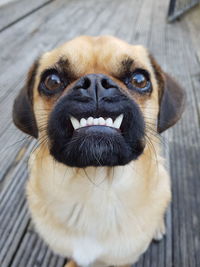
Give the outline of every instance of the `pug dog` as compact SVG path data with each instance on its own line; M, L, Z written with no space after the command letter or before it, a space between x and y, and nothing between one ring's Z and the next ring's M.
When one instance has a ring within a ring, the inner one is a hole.
M13 110L13 119L16 126L25 133L38 139L38 147L30 154L29 167L30 176L27 185L27 195L29 208L36 228L39 234L56 253L68 258L67 267L78 266L86 267L109 266L129 266L138 260L140 256L148 247L153 238L160 240L165 232L164 219L164 214L171 198L169 175L164 166L164 161L161 155L159 134L175 124L181 116L185 102L185 92L169 75L164 72L150 53L142 46L129 44L112 36L104 36L96 37L82 36L68 42L52 51L46 53L36 60L28 74L26 84L21 90L15 100Z

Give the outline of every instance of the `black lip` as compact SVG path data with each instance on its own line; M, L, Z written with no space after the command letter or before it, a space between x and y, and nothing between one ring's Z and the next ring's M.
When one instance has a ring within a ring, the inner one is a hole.
M113 134L120 133L120 130L116 128L102 125L89 125L91 126L87 126L76 129L75 131L78 132L78 133L84 131L87 135L87 133L90 134L97 134L95 135L102 134Z

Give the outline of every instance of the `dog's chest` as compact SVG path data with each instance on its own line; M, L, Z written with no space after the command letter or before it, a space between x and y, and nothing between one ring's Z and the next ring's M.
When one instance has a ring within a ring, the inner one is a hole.
M112 182L105 181L100 184L92 182L88 180L82 183L81 180L77 183L72 181L62 187L62 190L59 190L59 194L56 193L56 187L54 187L54 195L51 194L51 204L50 211L59 223L65 228L69 235L66 235L66 239L70 240L69 244L71 252L70 256L72 256L81 266L89 264L99 258L103 258L105 261L109 261L109 257L114 258L118 261L126 256L126 260L132 252L134 244L137 240L136 234L143 235L141 228L137 221L133 203L137 202L135 198L134 193L129 192L131 187L135 185L128 178L127 181L119 182Z
M116 241L117 235L119 238L119 233L126 224L125 217L121 208L122 208L119 200L118 200L113 192L108 194L101 192L101 194L92 195L83 203L78 203L78 199L76 198L72 201L72 205L68 206L65 213L60 218L62 222L71 232L70 236L72 251L72 256L81 266L86 265L94 261L103 255L108 253L109 249L109 245L111 248L111 243Z
M52 212L59 221L64 225L75 231L89 232L91 234L97 237L99 235L101 238L103 234L107 236L111 232L118 232L122 226L131 214L132 212L130 205L125 199L129 197L124 193L122 187L120 190L120 185L113 184L113 185L107 183L106 181L104 185L92 184L87 181L88 185L84 184L80 185L72 183L72 184L69 183L67 187L67 191L63 188L64 192L60 193L59 199L57 193L53 196L51 194L51 202L53 197L54 201L53 205L51 206Z
M97 176L88 175L84 177L68 175L63 172L61 176L57 170L50 170L46 179L47 173L40 170L37 177L32 168L32 176L28 187L35 192L30 194L35 198L29 197L29 204L38 229L42 236L54 250L66 256L74 258L81 266L89 264L99 259L107 263L113 263L124 264L128 258L133 262L138 255L132 252L143 250L149 242L152 236L155 225L150 222L147 225L148 212L145 212L145 204L143 199L143 209L138 206L142 198L142 193L144 189L141 182L141 177L133 177L133 173L128 175L125 171L117 172L117 175L112 175L113 180L106 176L99 168ZM39 206L44 207L45 212L38 215L38 211L33 207L32 203L37 197L39 201ZM35 185L30 183L35 180L39 184L40 190L33 189ZM92 181L92 177L98 177L100 178ZM56 222L52 223L51 218Z

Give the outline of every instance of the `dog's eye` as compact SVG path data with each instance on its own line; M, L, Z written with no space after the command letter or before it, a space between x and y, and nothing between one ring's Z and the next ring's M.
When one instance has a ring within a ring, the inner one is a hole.
M58 94L62 92L67 85L68 84L66 80L63 76L62 74L58 73L59 72L55 69L48 69L42 73L41 76L41 80L38 89L40 94L50 97Z
M137 69L136 71L129 76L130 77L125 80L125 83L129 89L134 90L135 90L140 93L150 93L152 89L150 80L150 76L148 72L145 70L141 69Z
M140 73L134 73L132 77L132 83L134 87L141 89L146 88L148 84L148 81L144 74Z
M61 85L62 87L62 82L59 76L55 74L51 74L47 76L44 82L45 86L48 90L52 91L60 89Z

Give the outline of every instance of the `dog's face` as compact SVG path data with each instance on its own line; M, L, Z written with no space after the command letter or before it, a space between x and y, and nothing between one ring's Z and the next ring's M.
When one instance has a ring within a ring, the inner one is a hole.
M161 132L173 125L180 118L184 104L184 94L182 89L166 74L162 70L146 49L141 46L132 46L116 38L106 36L104 37L79 37L50 52L46 53L36 61L29 72L26 86L21 91L15 101L13 112L14 122L21 130L37 138L47 138L51 155L58 161L70 166L82 167L91 166L109 166L124 165L133 160L137 159L144 151L148 138L151 138L152 133Z

